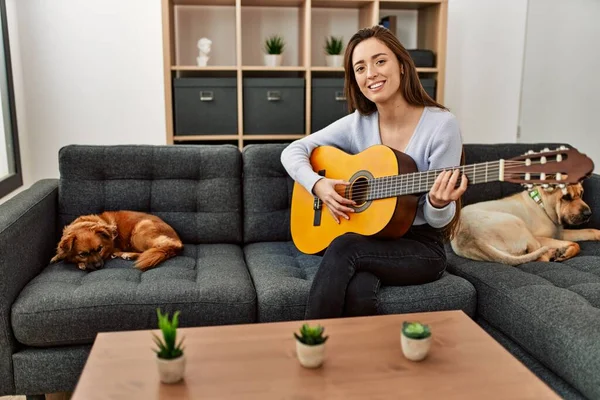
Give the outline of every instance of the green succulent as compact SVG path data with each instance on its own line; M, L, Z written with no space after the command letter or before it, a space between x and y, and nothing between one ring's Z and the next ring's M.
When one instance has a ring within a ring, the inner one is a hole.
M424 339L430 336L431 332L429 326L418 322L410 322L404 321L403 324L402 330L405 336L409 338L416 339Z
M280 54L284 51L285 43L282 37L278 35L273 35L271 36L265 40L265 45L264 49L267 54Z
M174 359L180 357L183 353L183 349L182 345L183 337L178 345L176 342L177 329L179 324L178 317L181 311L176 311L173 316L172 320L169 319L169 313L161 314L160 308L157 308L158 324L163 336L163 341L156 334L152 333L154 340L158 347L159 348L154 350L157 354L158 358L165 359Z
M343 42L343 38L341 37L338 38L333 36L330 36L330 37L326 39L325 48L325 52L330 55L338 55L342 54L343 48L344 47Z
M324 327L318 325L314 327L311 327L307 324L303 324L300 330L300 335L294 331L294 335L297 340L307 345L318 345L326 342L328 336L323 337Z

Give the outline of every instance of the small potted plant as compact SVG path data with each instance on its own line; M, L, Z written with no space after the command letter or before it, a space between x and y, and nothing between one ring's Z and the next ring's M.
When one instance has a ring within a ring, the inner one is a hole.
M300 330L300 335L294 331L294 335L296 339L296 350L299 361L301 365L307 368L316 368L322 365L325 355L325 343L329 336L323 336L324 328L319 325L312 327L307 324L303 324Z
M159 307L157 310L158 324L163 336L162 341L157 335L153 333L155 343L159 348L154 350L157 355L157 361L160 378L163 383L174 383L183 379L186 361L182 345L183 339L176 345L178 323L178 319L180 312L176 311L170 321L168 313L162 314Z
M282 37L278 35L273 35L268 38L265 41L264 49L265 51L264 57L265 65L273 67L276 66L280 66L282 63L282 54L285 47L285 43Z
M336 38L338 37L331 36L326 39L325 47L326 59L327 66L332 67L341 67L343 63L343 56L342 52L344 46L342 37Z
M404 356L410 360L415 361L421 361L426 357L430 349L431 343L431 331L429 326L418 322L414 322L404 321L401 332L401 345Z

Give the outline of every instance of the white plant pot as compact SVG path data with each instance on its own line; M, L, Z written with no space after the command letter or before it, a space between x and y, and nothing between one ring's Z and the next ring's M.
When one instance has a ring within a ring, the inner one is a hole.
M266 66L273 67L281 66L282 62L282 54L264 54L264 62Z
M185 355L181 355L180 357L171 360L156 358L161 382L166 383L175 383L183 379L185 370L185 366L186 362Z
M404 356L408 359L414 361L420 361L424 359L428 354L431 346L431 334L428 338L422 339L414 339L406 337L402 331L401 334L401 345Z
M307 345L297 340L296 341L296 350L298 359L301 365L307 368L316 368L322 365L325 357L325 343L318 345Z
M343 65L343 55L326 55L326 63L328 67L342 67Z

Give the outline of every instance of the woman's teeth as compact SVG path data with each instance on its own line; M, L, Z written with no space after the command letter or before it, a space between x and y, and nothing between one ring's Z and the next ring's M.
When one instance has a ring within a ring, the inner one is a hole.
M369 86L369 87L371 90L375 90L380 88L385 82L378 82L376 83Z

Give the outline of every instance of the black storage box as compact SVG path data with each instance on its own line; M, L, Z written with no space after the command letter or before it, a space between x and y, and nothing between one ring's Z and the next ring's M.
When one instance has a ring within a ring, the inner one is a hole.
M243 78L243 97L244 101L243 108L244 134L303 134L305 130L305 78Z
M175 135L229 135L238 133L237 102L237 86L236 78L174 78L174 127Z
M311 132L315 132L323 128L348 114L347 103L344 92L344 78L312 78L311 109Z
M433 78L420 78L421 83L424 89L429 95L432 99L436 100L436 80Z
M434 67L435 65L434 53L430 50L420 49L412 49L408 51L416 67Z

